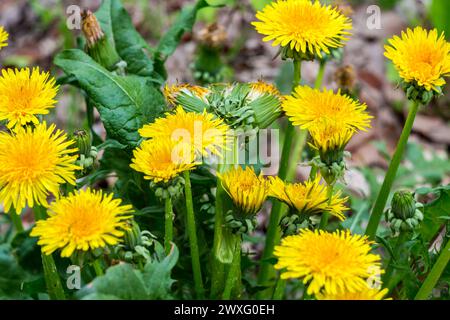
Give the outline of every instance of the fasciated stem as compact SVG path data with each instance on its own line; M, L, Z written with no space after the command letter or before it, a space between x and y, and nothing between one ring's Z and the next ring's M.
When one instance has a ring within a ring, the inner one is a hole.
M447 242L444 248L441 252L438 258L427 277L423 283L416 296L414 300L424 300L428 299L431 294L434 287L435 287L448 264L450 259L450 241Z
M323 82L324 72L325 74L326 61L321 60L320 63L319 67L319 71L315 82L314 89L321 89L321 87ZM318 171L318 169L316 166L312 166L311 169L309 177L309 180L313 180L316 176ZM314 156L318 156L319 155L317 151L318 150L314 150Z
M48 255L41 253L42 264L43 266L44 276L48 292L50 299L55 300L65 300L65 295L58 272L52 254ZM46 209L36 205L33 209L36 221L41 220L46 218Z
M173 239L173 210L172 201L170 196L167 196L165 200L165 227L164 242L164 246L166 255L170 255L169 254L171 250L171 243Z
M231 265L229 269L225 284L224 291L222 297L223 300L229 300L231 297L231 293L234 287L240 287L240 284L238 282L240 279L241 257L241 243L242 241L239 235L236 238L236 242L234 251L233 258Z
M319 229L325 229L328 223L329 217L330 214L327 212L323 212L320 222L319 227ZM328 204L330 204L332 199L333 193L333 191L334 185L332 184L327 186L327 192Z
M280 236L279 223L281 218L287 207L279 201L274 201L269 221L265 244L261 260L260 269L258 277L258 284L262 286L267 285L269 280L274 274L273 267L268 260L272 257L275 244L279 242ZM297 158L291 159L291 154L292 146L295 146L297 142L294 142L296 131L295 127L289 122L286 129L278 173L278 177L283 180L291 180L293 177L288 177L288 173L295 174L295 168L296 168L299 156ZM292 88L292 92L300 84L301 78L301 60L294 60L294 76ZM265 290L258 293L257 298L262 299L267 298L270 294L271 290ZM306 140L306 132L302 139ZM300 154L302 150L297 150ZM292 169L289 167L295 167Z
M184 172L185 186L186 211L187 215L187 224L190 246L191 258L194 280L194 284L197 298L201 299L204 298L204 289L202 277L200 261L198 244L196 230L196 226L193 203L190 176L190 174L188 170Z
M222 290L225 279L225 267L223 263L218 259L218 255L220 244L220 240L223 236L224 211L223 204L224 206L223 198L225 194L222 184L219 181L217 185L216 196L215 217L214 232L213 249L212 253L211 284L211 298L215 299Z
M407 144L408 139L412 129L415 118L420 106L418 102L414 102L410 110L404 127L395 152L390 164L381 188L377 198L365 233L371 240L375 239L376 232L379 224L394 181Z

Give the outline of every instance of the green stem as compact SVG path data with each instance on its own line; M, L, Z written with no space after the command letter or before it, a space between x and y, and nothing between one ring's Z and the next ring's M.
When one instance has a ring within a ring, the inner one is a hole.
M376 232L384 210L388 198L399 166L405 150L409 136L411 132L415 118L419 108L419 102L414 102L410 110L404 127L395 152L390 164L388 170L374 206L367 228L365 233L371 240L375 239Z
M440 278L444 270L447 266L450 259L450 240L449 240L442 251L441 251L440 255L437 260L418 292L414 300L424 300L428 299L431 294L433 289L436 285Z
M184 172L185 186L186 211L187 213L187 224L191 253L191 257L194 280L194 284L197 298L201 299L204 298L204 290L200 263L198 243L197 239L195 218L193 205L191 184L189 171L188 170Z
M260 269L258 277L258 284L262 286L268 285L269 279L273 276L274 272L273 267L268 260L272 257L275 244L279 241L280 235L279 224L281 217L287 208L286 206L279 201L274 201L269 221L265 244L261 260ZM288 174L293 172L295 175L295 168L297 165L297 161L292 161L291 156L291 147L296 144L294 140L296 133L295 127L289 122L286 129L278 173L278 177L283 180L292 179L292 177L288 177ZM292 88L293 93L295 89L300 83L301 79L301 60L294 60L294 76ZM271 290L263 290L258 293L257 298L262 299L267 298L270 294ZM290 166L294 166L294 169L289 169ZM306 133L303 139L306 139Z
M326 61L321 60L320 63L319 67L319 71L316 79L314 89L321 89L321 88L323 81L324 73L326 65ZM309 180L313 180L316 177L318 170L317 166L312 166L310 171ZM319 154L317 150L315 150L314 153L314 157L318 156Z
M235 251L234 249L233 259L230 267L228 273L227 279L226 279L224 291L222 297L223 300L228 300L231 298L231 294L232 290L235 286L240 286L237 282L240 278L239 274L241 265L241 242L240 235L236 240Z
M166 197L165 202L165 227L164 242L164 246L166 255L170 255L169 254L171 250L171 244L173 237L173 212L172 201L170 195Z
M295 59L293 63L294 65L294 74L292 86L292 90L290 91L294 92L296 87L300 84L301 80L301 73L302 61L300 60Z
M58 272L52 254L48 255L41 253L42 264L43 266L44 276L46 283L47 289L50 299L55 300L65 300L65 295ZM41 220L46 218L46 209L36 205L33 209L36 221Z
M296 128L296 133L295 133L297 137L293 143L294 144L291 150L291 152L293 155L292 163L288 168L288 170L286 176L286 181L293 181L296 175L297 165L302 154L308 137L308 133L307 130L300 130Z
M329 213L327 212L323 212L320 222L319 227L319 229L325 229L328 223L329 217ZM330 204L332 199L334 185L332 184L328 186L327 191L328 204Z
M20 214L16 213L16 211L12 206L11 209L9 211L9 215L15 228L18 234L19 233L24 231L24 229L22 219Z
M326 61L321 60L320 62L318 74L316 78L315 84L314 87L316 89L320 89L322 84L325 70L326 62Z
M280 276L278 278L275 288L273 296L273 300L282 300L284 296L284 292L286 287L286 281L285 279L281 279L281 273Z
M100 259L96 259L93 263L93 265L92 263L94 269L97 276L101 276L104 275L103 269L101 265Z

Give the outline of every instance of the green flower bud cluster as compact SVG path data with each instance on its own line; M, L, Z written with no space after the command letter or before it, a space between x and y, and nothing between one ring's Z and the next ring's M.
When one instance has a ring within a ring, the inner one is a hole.
M120 260L135 264L140 264L144 265L148 262L152 260L151 248L157 244L155 236L147 230L141 231L140 230L137 224L133 220L132 224L131 229L126 232L125 238L125 242L114 247L114 252Z
M287 215L281 219L280 224L281 233L283 237L297 234L299 231L301 229L309 227L310 223L308 215L300 214L296 211L291 209Z
M410 83L403 81L401 85L406 94L408 100L415 101L420 103L424 105L428 105L433 99L443 95L441 86L438 89L438 91L432 90L428 90L414 82Z
M300 52L294 49L291 49L289 45L280 48L280 53L283 60L291 59L299 61L312 61L316 59L316 58L321 60L325 62L332 60L336 60L338 61L342 60L344 52L343 48L330 48L330 53L328 54L322 51L321 53L322 57L321 58L314 54L309 51L305 53L300 51Z
M248 217L241 215L235 215L233 210L229 210L225 217L225 224L233 233L238 235L247 234L252 232L256 229L257 225L257 221L256 216Z
M76 130L73 135L73 139L75 140L78 151L79 157L76 163L82 168L81 171L82 175L86 175L95 168L95 162L98 155L98 151L96 147L92 146L92 140L91 136L87 131L83 130Z
M124 240L124 244L126 248L132 250L137 246L141 244L141 231L139 226L133 219L130 223L129 228L125 233Z
M280 52L277 54L281 54L281 58L284 60L293 59L291 60L304 61L313 61L316 57L316 56L308 51L305 53L290 48L289 44L288 46L282 47L280 48Z
M150 188L154 190L155 196L161 200L164 200L169 197L173 199L178 197L182 195L184 191L185 180L182 176L178 176L166 183L156 183L152 181L150 183Z
M349 157L352 155L346 151L342 151L340 155L337 158L336 156L324 158L323 155L315 157L311 160L309 164L317 168L328 185L332 185L339 180L343 179L345 172L347 168L346 166L345 157Z
M424 205L415 201L414 196L411 192L402 190L404 191L398 191L395 193L391 202L391 208L386 211L386 220L390 223L390 227L393 233L396 234L407 231L412 231L416 229L420 224L424 217L422 211L420 210Z
M235 128L250 129L256 127L253 109L246 103L246 94L248 93L245 86L239 85L235 85L229 94L224 94L223 90L214 91L208 98L212 111L225 121L230 127Z

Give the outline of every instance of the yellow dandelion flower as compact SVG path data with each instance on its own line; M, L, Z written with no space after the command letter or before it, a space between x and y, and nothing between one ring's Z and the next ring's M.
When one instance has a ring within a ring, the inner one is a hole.
M438 32L435 28L429 32L421 27L417 27L413 30L408 28L406 32L402 32L401 38L396 36L389 40L389 45L385 45L385 56L393 62L401 77L408 83L414 83L424 88L429 91L433 90L437 91L446 83L444 77L450 76L450 43L446 41L443 32L439 37Z
M8 41L9 36L8 32L5 30L3 26L0 26L0 51L1 49L2 48L8 46L7 39Z
M54 107L57 101L55 99L59 86L56 87L55 80L49 73L39 72L39 68L34 68L31 72L29 68L16 70L10 69L2 70L2 75L0 78L0 120L8 120L7 128L11 128L17 125L24 125L30 122L37 124L39 121L36 115L44 115L49 113L49 109Z
M245 215L253 215L259 212L269 193L269 187L266 179L261 175L257 176L252 167L247 167L244 169L239 166L230 170L223 174L218 174L218 175L225 190L228 194L237 208L240 208Z
M141 146L134 150L133 155L132 163L130 167L139 172L144 173L144 178L157 183L162 181L167 182L186 170L191 170L195 168L196 164L194 161L195 156L190 145L177 142L164 138L160 138L144 141Z
M310 144L312 148L318 150L322 155L329 154L336 154L335 151L343 151L350 140L356 132L356 131L341 124L334 121L333 122L324 120L322 123L310 127L309 130L311 137L312 142Z
M321 5L319 1L301 0L279 0L269 4L261 11L257 12L256 17L259 21L252 23L258 32L266 36L263 41L273 41L273 46L280 45L302 53L315 55L322 57L322 51L330 55L330 49L342 47L344 42L348 40L347 36L349 35L352 28L352 23L350 19L342 14L336 9L329 5Z
M380 290L380 289L365 288L361 290L356 292L349 292L347 291L334 294L324 293L319 293L315 295L318 300L391 300L391 298L384 298L388 293L388 289L384 289Z
M185 112L183 108L179 106L174 113L166 113L166 117L156 119L155 122L146 125L139 130L140 135L145 138L160 139L162 138L171 139L177 142L181 141L193 145L196 152L204 156L211 154L221 156L222 152L226 147L228 126L220 119L216 118L211 114L205 111L201 114L193 112Z
M132 210L132 205L121 205L122 201L119 199L113 199L113 194L105 194L101 191L92 190L88 188L87 190L80 190L70 194L55 201L51 204L48 210L49 217L45 220L37 221L36 225L32 230L30 235L33 237L39 237L38 245L42 246L43 253L49 255L55 251L61 249L61 257L70 257L76 251L86 251L104 247L108 245L115 245L119 243L124 235L128 225L127 220L131 218Z
M321 230L312 231L308 229L302 229L298 235L290 236L283 239L280 245L276 247L274 252L278 260L275 269L286 269L281 275L281 279L296 278L301 278L308 287L307 291L308 295L320 293L322 290L328 294L336 294L340 292L359 292L368 288L367 280L372 274L373 268L380 268L380 256L371 253L371 243L366 236L353 235L348 231L338 231L331 233Z
M206 102L205 97L210 93L209 89L199 86L188 84L183 84L167 85L167 83L163 90L163 93L167 101L171 105L175 106L178 104L177 99L180 94L187 94L185 95L196 97Z
M334 193L330 201L328 197L326 185L320 184L321 178L318 174L315 179L306 181L303 183L285 183L278 177L270 177L270 196L271 196L287 204L290 208L298 211L299 213L309 215L314 215L325 212L328 212L335 216L342 221L345 219L343 212L349 209L344 205L348 198L341 198L341 192L339 191Z
M21 127L13 134L0 131L0 200L4 205L6 213L13 206L18 214L26 205L30 207L39 204L47 207L47 197L51 194L58 196L60 191L59 186L65 182L75 186L75 170L81 169L75 163L77 159L75 141L68 139L66 134L61 130L57 130L53 124L49 126L44 122L33 129L29 127L25 129Z
M292 96L285 97L282 107L288 117L293 124L299 126L303 129L308 129L313 126L321 123L325 120L331 121L335 121L355 130L365 130L370 127L370 120L372 117L366 111L367 106L356 101L347 96L340 93L335 93L331 90L324 89L324 91L313 89L307 86L298 86Z

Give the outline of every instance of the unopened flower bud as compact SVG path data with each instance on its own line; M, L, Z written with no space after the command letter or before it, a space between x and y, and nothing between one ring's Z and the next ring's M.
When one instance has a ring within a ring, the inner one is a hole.
M83 155L86 157L90 157L92 143L91 140L91 136L88 131L82 130L78 130L74 132L73 137L76 142L78 150L79 155Z
M335 74L334 75L334 79L339 88L346 90L350 90L354 88L355 82L355 77L356 79L354 68L350 65L346 65L336 70Z
M396 218L405 220L414 216L415 210L416 210L414 197L412 193L408 191L399 191L395 192L391 203L391 209L393 213Z
M132 250L137 246L141 244L141 231L139 226L133 219L129 224L129 228L126 229L124 239L124 243L129 250Z
M119 56L111 44L109 40L105 35L102 30L95 15L89 10L85 10L82 14L82 31L87 41L86 50L89 55L97 62L104 67L110 70L113 70L117 69L117 64L122 61Z
M227 39L227 32L223 26L216 23L213 23L200 30L197 35L197 40L202 44L211 47L220 47L224 45Z
M419 226L424 217L420 209L423 205L415 201L414 196L410 191L396 191L391 202L391 207L386 213L386 219L390 224L391 229L395 233L405 232L408 231L412 231Z

